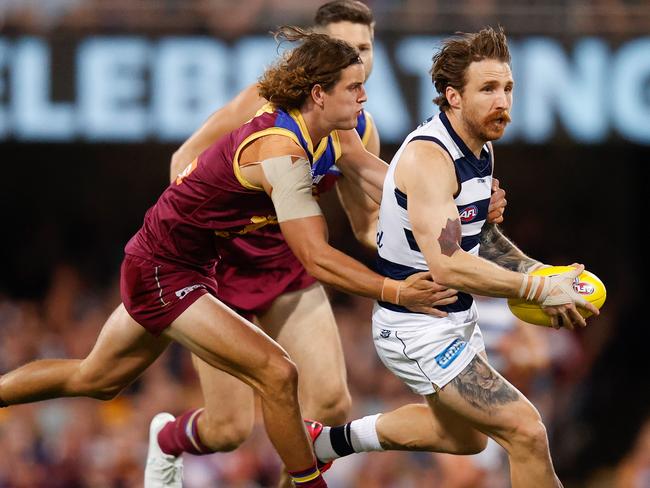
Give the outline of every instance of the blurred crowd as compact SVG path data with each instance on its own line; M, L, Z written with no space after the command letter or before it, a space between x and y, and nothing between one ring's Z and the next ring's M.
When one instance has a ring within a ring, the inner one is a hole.
M66 399L0 409L0 488L133 488L141 486L150 418L159 411L179 412L202 403L201 393L187 352L173 345L141 378L116 399L107 402L85 399ZM534 402L545 420L552 444L560 426L571 420L571 404L590 365L590 353L580 334L565 330L557 331L519 323L508 311L503 300L481 298L478 303L488 354L493 364ZM103 290L88 284L73 266L58 265L43 299L36 301L0 299L0 372L5 372L36 358L83 357L89 352L106 317L119 301L117 282ZM499 446L491 443L484 453L470 457L397 452L356 455L337 461L327 476L330 488L504 488L509 486L506 457ZM370 335L371 301L332 293L348 367L348 379L353 400L353 418L420 401L378 361ZM274 486L280 468L278 459L267 439L259 416L253 437L235 452L199 457L185 455L185 486L189 488L256 488ZM639 429L637 440L617 466L602 466L578 484L566 483L567 487L647 488L650 484L650 421Z
M323 2L319 0L243 0L235 2L228 0L0 0L0 32L49 34L65 31L84 33L108 32L199 33L214 35L221 38L233 38L253 32L267 31L283 24L309 25L315 9ZM458 30L473 30L484 25L500 23L505 26L510 34L596 35L628 36L646 34L650 28L650 3L641 0L470 0L368 0L382 31L452 32Z

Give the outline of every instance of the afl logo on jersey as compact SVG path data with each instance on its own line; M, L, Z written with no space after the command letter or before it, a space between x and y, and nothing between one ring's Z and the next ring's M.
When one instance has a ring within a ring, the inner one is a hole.
M472 205L467 207L460 213L460 218L462 223L467 223L472 221L478 214L478 209L476 205Z

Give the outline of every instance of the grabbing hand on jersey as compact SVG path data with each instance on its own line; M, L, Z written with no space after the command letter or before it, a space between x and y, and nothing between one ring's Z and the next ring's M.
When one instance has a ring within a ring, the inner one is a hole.
M493 224L499 224L503 222L504 218L503 216L507 202L505 197L506 193L500 186L498 178L492 178L492 192L488 209L487 222Z
M400 304L414 312L426 313L439 317L444 317L448 314L436 308L435 307L452 304L457 301L457 291L440 285L434 281L430 272L420 272L410 276L400 283Z

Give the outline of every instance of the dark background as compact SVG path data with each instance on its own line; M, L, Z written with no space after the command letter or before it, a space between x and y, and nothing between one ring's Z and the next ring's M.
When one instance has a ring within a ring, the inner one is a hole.
M629 446L650 405L646 348L650 338L644 303L644 288L647 270L642 235L647 208L649 148L618 143L594 146L556 144L541 146L496 145L496 175L507 192L508 206L503 230L528 254L550 264L583 263L605 282L609 294L600 318L592 320L588 330L577 332L596 356L574 403L573 422L556 432L556 453L570 450L557 466L565 476L576 476L603 463L613 463ZM3 236L0 246L5 257L0 290L12 298L40 299L48 288L53 267L63 261L78 267L89 284L106 287L116 280L123 246L140 225L145 211L167 185L169 158L175 147L171 145L69 144L3 144L2 153L5 164L0 205L4 209ZM324 199L333 244L372 265L372 256L357 245L335 198L331 195ZM565 441L585 429L596 442L583 437L584 445L568 446ZM388 158L397 148L384 147L384 158Z

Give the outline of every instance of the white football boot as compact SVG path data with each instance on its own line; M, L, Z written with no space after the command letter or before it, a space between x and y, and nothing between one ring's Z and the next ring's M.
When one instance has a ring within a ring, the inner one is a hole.
M177 457L166 454L162 451L158 443L158 435L161 430L167 423L175 420L174 416L168 413L159 413L151 420L149 435L149 444L144 479L144 488L182 488L182 483L183 463L182 456Z

